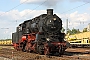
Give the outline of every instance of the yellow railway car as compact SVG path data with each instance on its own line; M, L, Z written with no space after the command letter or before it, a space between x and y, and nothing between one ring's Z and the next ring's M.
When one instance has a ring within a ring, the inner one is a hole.
M90 32L82 32L84 33L73 34L75 35L70 35L69 38L72 37L74 37L78 39L86 38L90 38Z
M83 32L85 33L81 33L72 35L68 35L66 36L66 40L70 43L70 47L90 47L90 32Z
M0 40L0 45L12 45L12 40Z

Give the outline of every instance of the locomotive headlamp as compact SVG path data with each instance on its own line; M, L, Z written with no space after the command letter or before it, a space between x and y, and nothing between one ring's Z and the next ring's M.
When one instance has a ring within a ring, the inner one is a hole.
M56 20L56 18L53 18L53 20Z
M50 41L50 39L48 38L45 39L48 41Z
M52 22L51 19L50 22Z

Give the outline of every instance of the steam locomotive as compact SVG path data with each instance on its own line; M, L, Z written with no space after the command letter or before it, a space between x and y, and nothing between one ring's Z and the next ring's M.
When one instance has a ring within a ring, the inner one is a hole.
M13 45L16 50L20 50L30 52L35 52L35 53L48 55L52 54L59 53L59 55L62 55L64 53L68 46L68 44L64 39L65 35L66 34L61 32L62 28L62 20L55 14L53 14L53 9L47 9L47 14L43 14L32 19L24 21L23 23L19 24L20 25L16 28L16 32L14 33L12 33L12 41Z

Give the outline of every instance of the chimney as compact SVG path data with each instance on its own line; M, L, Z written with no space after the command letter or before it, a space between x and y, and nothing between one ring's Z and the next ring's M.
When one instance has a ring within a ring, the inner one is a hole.
M53 9L47 9L47 15L53 15Z

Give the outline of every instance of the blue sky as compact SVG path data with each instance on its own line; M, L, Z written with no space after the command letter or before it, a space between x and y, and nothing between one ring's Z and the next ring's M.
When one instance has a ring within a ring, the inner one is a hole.
M0 6L1 8L0 8L0 11L3 11L6 12L6 11L13 10L12 8L17 9L17 10L21 11L26 9L34 9L36 7L41 4L40 3L38 4L31 3L30 4L28 3L27 5L26 3L20 3L20 0L3 0L0 2ZM85 3L87 3L86 5L80 7L73 10L72 11L75 11L78 10L79 12L85 12L85 10L87 10L89 8L90 3L84 2L83 1L75 1L75 2L71 2L68 0L66 1L66 0L61 0L61 2L60 1L57 4L55 4L55 6L53 6L53 8L57 9L54 11L61 12L61 13L81 5ZM49 7L45 6L44 4L39 7L36 10L41 10L42 9L43 10L43 9L47 9ZM41 3L43 3L46 0L42 1ZM23 1L24 2L24 1L28 1L28 0L25 0ZM84 9L83 11L82 9ZM68 11L71 12L71 11ZM16 7L16 6L18 6ZM47 1L48 1L48 0ZM72 1L73 1L73 0ZM47 3L47 2L46 2ZM19 5L19 6L18 5ZM52 7L52 6L51 6ZM14 7L15 7L15 8Z
M18 24L28 19L30 19L41 14L46 13L46 9L51 8L55 9L54 10L54 14L55 13L62 19L63 23L63 27L66 28L66 19L70 20L69 21L69 27L70 29L74 28L82 30L83 28L87 27L87 26L90 21L90 3L89 3L90 1L88 0L51 0L53 1L49 0L1 0L0 3L0 22L1 20L0 25L0 39L12 38L11 37L12 32L15 32L16 28L16 26L20 25Z

